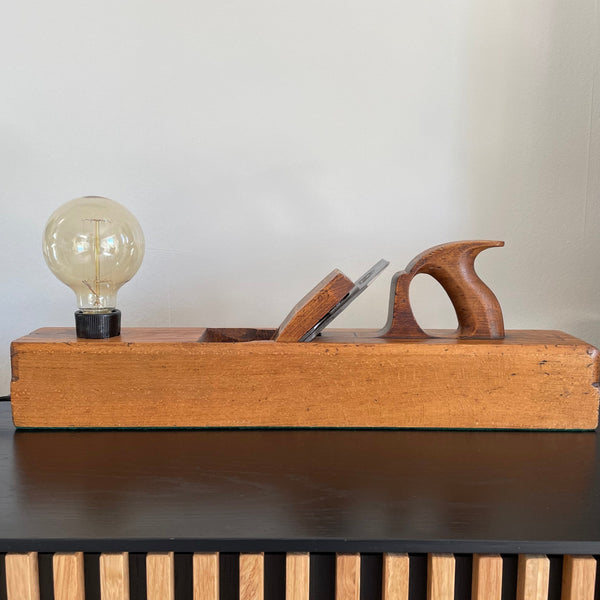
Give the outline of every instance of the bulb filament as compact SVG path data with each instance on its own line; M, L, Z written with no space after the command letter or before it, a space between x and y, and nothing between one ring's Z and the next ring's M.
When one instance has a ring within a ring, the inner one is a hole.
M98 295L100 276L100 248L99 225L99 220L95 220L95 245L94 249L95 255L95 281L96 299L95 304L99 306L99 299Z
M100 272L100 223L107 222L107 219L97 218L83 219L94 223L94 232L93 236L94 240L94 257L95 275L93 288L88 280L82 280L82 283L88 287L94 296L94 307L102 307L102 301L100 297L100 284L106 282L101 279Z

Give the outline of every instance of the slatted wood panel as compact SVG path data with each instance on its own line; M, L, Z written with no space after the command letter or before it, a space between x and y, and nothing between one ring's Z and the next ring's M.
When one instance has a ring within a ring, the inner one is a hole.
M482 555L476 554L473 557L472 582L472 600L501 600L502 594L502 559L500 555Z
M408 600L409 596L409 556L406 554L384 554L383 559L383 575L382 594L383 600Z
M264 600L264 553L256 554L240 554L239 565L239 581L240 600Z
M172 552L167 553L148 553L146 560L146 570L147 600L174 600L175 589L174 576L174 556Z
M594 600L595 593L596 571L597 568L596 561L592 556L565 556L563 562L562 591L561 600Z
M360 554L337 554L336 559L336 591L335 596L336 600L360 600Z
M6 584L7 600L39 600L40 596L39 584L38 563L37 553L34 552L25 554L7 554L5 558Z
M428 554L428 561L427 584L427 596L428 600L454 600L455 574L455 557L451 554Z
M58 553L54 554L53 559L54 600L85 600L84 563L82 551L74 553Z
M193 555L193 600L219 600L219 553L198 553Z
M101 600L129 600L129 560L128 553L119 553L115 554L102 554L99 561L100 573Z
M473 555L471 591L464 574L472 570L463 557L457 562L452 554L430 554L427 558L427 581L425 577L423 557L400 554L382 554L380 558L381 600L406 600L425 597L426 590L428 600L448 600L470 596L472 600L548 600L549 596L563 600L593 600L598 597L600 589L596 582L597 560L591 556L563 556L562 574L555 570L561 562L552 562L552 578L550 560L545 555L522 555L517 562L513 557L496 555ZM40 577L37 553L22 554L8 553L4 557L6 581L0 581L0 599L5 586L7 600L38 600L52 596L52 587L55 600L86 600L99 597L103 600L130 600L130 586L132 598L142 598L135 575L129 581L129 557L127 553L101 554L99 560L99 580L90 579L91 588L86 596L83 553L57 553L52 556L52 578ZM335 559L335 572L315 568L316 581L311 583L332 590L335 582L335 600L361 600L361 556L357 554L336 554ZM192 557L193 579L187 567L178 573L187 582L183 587L193 591L193 600L220 600L219 579L228 576L220 573L218 553L196 553ZM146 557L146 578L147 600L175 600L175 562L173 553L148 553ZM310 600L311 576L311 556L307 553L291 553L286 555L285 572L285 600ZM239 554L239 600L265 600L264 554ZM374 597L373 580L372 556L362 567L366 597ZM283 577L282 564L270 577ZM503 561L507 561L504 568L507 581L503 583ZM414 571L411 576L411 562L414 558ZM266 586L270 590L275 579Z
M286 600L309 600L310 580L310 555L307 553L289 553L286 557Z
M519 555L517 583L517 600L547 600L549 588L550 560L543 555Z

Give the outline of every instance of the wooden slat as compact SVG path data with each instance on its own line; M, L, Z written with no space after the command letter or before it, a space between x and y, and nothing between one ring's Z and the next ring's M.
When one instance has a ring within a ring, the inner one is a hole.
M240 600L263 600L264 596L264 553L256 554L240 554L239 563L239 582Z
M100 555L99 565L100 569L100 578L101 600L129 600L129 560L128 553L105 553Z
M518 565L517 588L517 600L547 600L548 596L549 582L549 570L550 566L549 559L544 555L520 555Z
M174 600L174 556L172 551L167 553L148 553L146 559L147 600Z
M54 600L85 600L84 567L83 552L77 552L75 553L55 553L53 557L54 595Z
M427 584L427 596L428 600L454 600L455 575L455 557L451 554L428 554Z
M502 559L500 555L486 555L474 554L473 559L472 590L472 600L501 600L502 592Z
M360 554L336 554L336 589L335 596L336 600L360 600Z
M409 558L407 554L383 554L383 575L382 594L383 600L408 600L409 586Z
M7 600L39 600L40 596L39 587L38 562L37 553L33 552L25 554L5 554L5 560L6 582Z
M596 560L591 556L572 556L566 555L563 560L563 568L562 591L561 600L594 600L596 575Z
M193 600L219 600L219 553L197 553L193 555Z
M307 553L288 553L286 556L286 600L309 600L310 576L310 555Z

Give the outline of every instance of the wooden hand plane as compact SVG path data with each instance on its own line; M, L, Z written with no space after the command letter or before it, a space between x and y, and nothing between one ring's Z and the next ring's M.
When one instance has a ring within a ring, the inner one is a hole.
M72 328L43 328L12 343L12 378L11 397L15 426L32 428L167 427L254 427L433 428L591 430L598 425L599 350L583 341L558 331L504 330L502 310L496 296L475 272L474 262L481 250L504 245L497 241L462 241L439 245L420 254L392 278L388 323L381 330L321 330L366 287L369 272L355 283L337 269L315 286L292 310L277 329L237 328L123 328L121 336L102 340L78 339ZM408 298L411 281L420 272L434 277L448 294L459 320L457 330L422 330L415 318ZM387 261L381 261L373 269L379 274Z

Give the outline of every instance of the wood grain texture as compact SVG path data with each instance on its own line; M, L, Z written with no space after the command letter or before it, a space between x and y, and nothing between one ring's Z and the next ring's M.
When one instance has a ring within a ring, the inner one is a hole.
M167 552L165 553L148 553L146 559L146 572L147 600L175 600L174 565L174 556L173 552Z
M102 553L99 558L101 598L103 600L129 600L129 557L128 553Z
M383 555L383 572L382 595L383 600L408 600L409 596L409 556L406 554L393 554L387 553Z
M428 554L427 582L427 596L428 600L454 600L455 576L455 557L451 554Z
M472 581L472 600L501 600L502 594L502 559L500 555L486 555L476 554L473 556Z
M550 563L548 558L543 555L519 555L517 582L517 600L547 600L549 588L549 577Z
M54 599L55 600L85 600L84 565L83 552L76 552L74 553L55 553L53 556Z
M411 308L409 290L411 282L418 273L428 274L437 280L447 293L455 309L458 322L457 337L479 339L500 339L504 337L504 327L501 307L495 295L476 274L474 267L474 260L480 252L488 248L503 246L505 242L478 240L453 242L433 247L415 257L404 270L395 274L392 280L389 315L387 324L379 334L384 337L407 338L425 338L429 335L418 325Z
M320 342L280 344L272 341L237 343L197 343L205 329L159 331L155 342L149 329L124 330L120 339L78 341L69 330L46 329L16 341L12 346L12 406L14 423L20 427L400 427L552 429L595 429L598 418L599 353L593 346L561 332L509 331L503 340L492 341L447 339L389 340L357 336L360 332L329 332Z
M219 600L219 553L195 553L193 556L193 600Z
M310 330L338 304L350 291L354 287L354 283L339 270L335 269L322 280L296 304L280 325L273 339L279 342L298 342L302 336Z
M5 558L6 586L6 596L7 600L40 600L38 564L38 557L36 551L24 554L20 554L6 553Z
M309 600L310 580L310 555L307 553L287 553L286 558L286 600Z
M561 600L594 600L595 596L595 588L597 564L596 559L592 556L570 556L568 555L563 557L563 566L562 589Z
M241 553L239 559L239 600L263 600L264 596L264 553L248 554Z
M360 600L360 569L361 567L360 554L340 554L336 554L336 573L335 600Z

